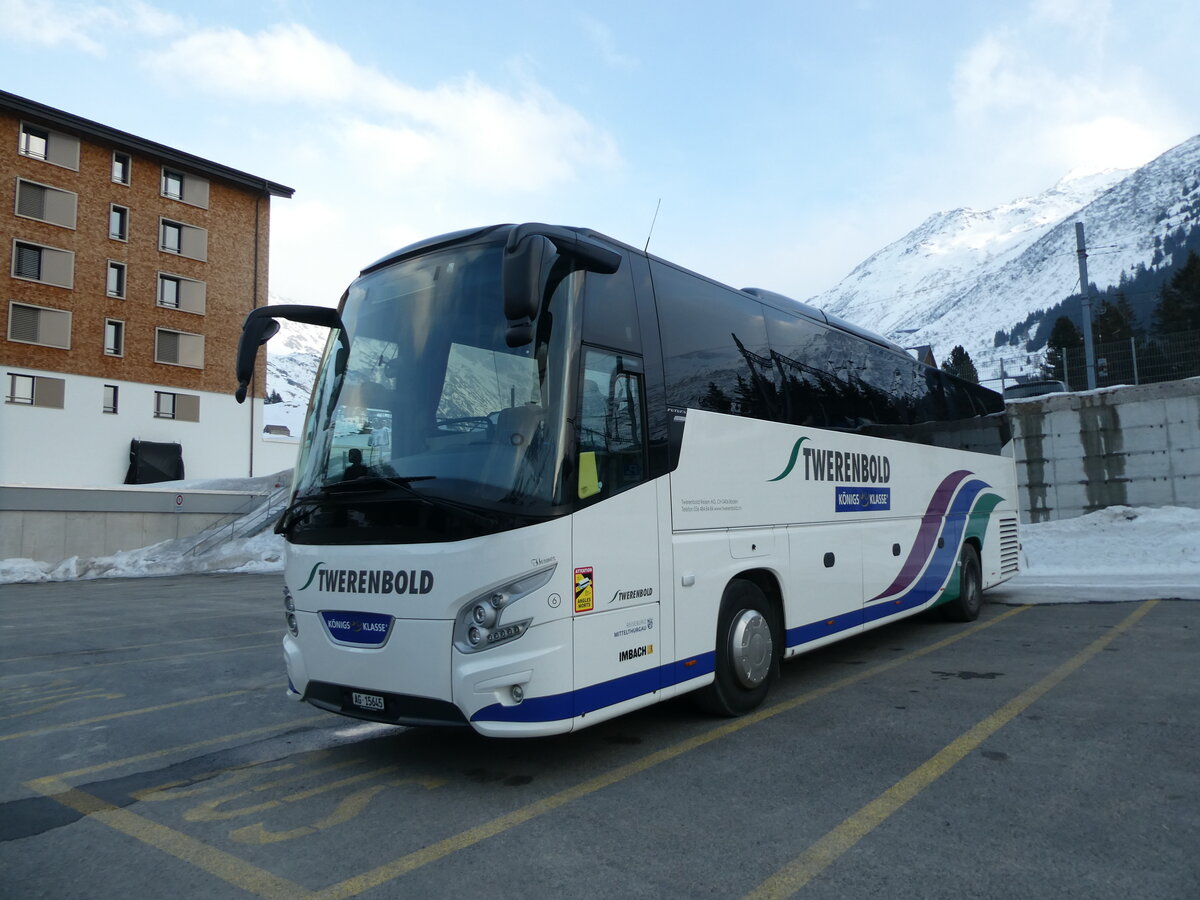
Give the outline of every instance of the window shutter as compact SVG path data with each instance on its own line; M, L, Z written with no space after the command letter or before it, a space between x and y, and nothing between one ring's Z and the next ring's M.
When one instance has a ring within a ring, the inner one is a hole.
M13 304L10 308L9 331L10 339L20 341L37 343L39 336L39 309Z
M177 364L181 361L179 357L180 341L180 333L165 331L158 331L158 337L157 358L160 362Z
M41 248L18 244L16 248L15 261L15 276L36 279L41 279Z
M19 181L18 187L17 208L18 215L41 219L46 219L46 190L44 186Z

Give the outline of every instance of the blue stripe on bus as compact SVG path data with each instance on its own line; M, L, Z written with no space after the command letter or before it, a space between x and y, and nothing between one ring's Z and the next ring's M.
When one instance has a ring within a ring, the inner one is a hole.
M693 657L634 673L574 691L543 697L529 698L515 706L493 704L478 711L471 717L471 721L504 722L546 722L572 718L651 693L713 672L715 668L715 653L710 651Z
M577 690L550 696L530 698L515 706L493 704L475 712L470 721L495 722L548 722L573 718L711 673L715 668L715 653L711 651L697 656L655 667ZM786 647L791 648L857 627L925 604L937 594L956 564L970 512L980 494L991 486L975 478L964 485L947 511L941 535L944 544L935 550L924 573L908 591L887 600L786 630Z

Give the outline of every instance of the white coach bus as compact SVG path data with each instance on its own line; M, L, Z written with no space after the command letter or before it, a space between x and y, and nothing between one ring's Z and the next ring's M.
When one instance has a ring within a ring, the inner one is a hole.
M397 724L468 724L487 736L528 736L567 732L690 691L719 714L739 715L762 703L783 659L937 605L958 621L979 615L982 590L1017 573L1018 548L1015 470L1001 396L919 363L896 344L767 290L735 290L589 230L527 223L458 232L414 244L365 268L334 309L294 306L259 308L248 316L237 360L243 397L258 349L287 318L331 327L304 429L291 503L276 527L287 541L284 648L291 696L335 713Z

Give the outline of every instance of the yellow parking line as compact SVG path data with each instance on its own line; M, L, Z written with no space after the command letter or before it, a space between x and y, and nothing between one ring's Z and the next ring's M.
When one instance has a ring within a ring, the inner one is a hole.
M310 716L230 734L213 737L183 745L179 745L130 757L100 763L52 776L43 777L26 783L26 787L51 797L56 793L55 786L112 769L141 763L175 754L180 754L221 743L232 743L250 738L255 738L274 732L283 732L302 725L309 724L315 719L324 717L315 710Z
M89 670L104 667L181 659L238 652L247 650L278 646L278 642L252 644L218 650L153 657L117 661L101 662L46 670L0 674L0 678L28 677L38 675L45 675L82 670Z
M285 900L310 897L311 893L302 886L175 830L118 807L54 779L42 779L42 783L56 801L112 828L194 866L228 883L260 897Z
M654 753L371 870L315 892L310 891L194 839L123 809L118 809L70 785L68 781L102 771L223 742L228 742L310 721L305 720L219 737L96 765L26 783L27 787L182 860L187 861L231 885L263 897L313 898L328 900L352 897L538 817L738 731L885 672L974 635L1030 608L1019 606L920 649L788 700L762 709Z
M278 634L282 636L282 629L276 628L261 631L214 635L158 642L140 645L129 645L114 647L106 647L101 649L85 648L74 650L68 650L22 657L0 658L0 664L46 658L75 655L102 653L106 654L164 646L202 641L218 641L247 636L260 636L266 634Z
M91 718L4 735L0 735L0 742L95 724L101 722L156 712L164 710L246 694L253 691L244 689L230 692L185 700L150 707L124 711Z
M314 896L322 900L340 900L348 898L485 840L561 807L719 739L867 679L883 673L973 635L1029 608L1024 606L1010 609L996 617L918 650L786 701L759 710L637 760L492 820L317 892Z
M1143 604L1121 623L1039 681L968 730L900 781L834 828L793 861L747 895L747 900L772 900L789 897L801 889L890 816L939 778L1001 728L1073 673L1143 617L1160 601L1154 600Z
M16 638L27 634L39 636L59 634L74 634L104 630L129 629L128 621L113 624L99 625L84 623L77 627L43 629L36 626L25 627L0 625L0 632L3 636ZM227 618L261 616L279 617L274 609L256 609L247 611L232 610L197 616L188 616L186 622L190 625L195 622L217 618ZM165 624L140 617L137 622L143 627ZM168 621L173 617L178 617L178 613L168 608L159 608L164 610L163 618ZM54 608L59 611L57 603Z

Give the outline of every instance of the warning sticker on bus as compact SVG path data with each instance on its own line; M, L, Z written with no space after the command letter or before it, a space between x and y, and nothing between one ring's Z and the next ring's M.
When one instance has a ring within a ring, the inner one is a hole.
M578 613L589 612L594 609L594 594L593 567L579 567L574 570L574 611Z

